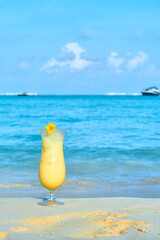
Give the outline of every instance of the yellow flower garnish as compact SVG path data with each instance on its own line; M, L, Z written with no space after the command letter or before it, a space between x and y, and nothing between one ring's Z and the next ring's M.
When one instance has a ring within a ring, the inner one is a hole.
M45 128L47 131L48 136L49 135L53 133L56 128L56 125L52 124L54 123L49 123Z

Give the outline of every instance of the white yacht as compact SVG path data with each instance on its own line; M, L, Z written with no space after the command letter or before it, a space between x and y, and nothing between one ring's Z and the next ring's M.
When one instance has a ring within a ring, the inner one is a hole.
M156 96L160 95L160 93L157 87L152 87L148 88L141 92L143 94L141 95L152 96Z

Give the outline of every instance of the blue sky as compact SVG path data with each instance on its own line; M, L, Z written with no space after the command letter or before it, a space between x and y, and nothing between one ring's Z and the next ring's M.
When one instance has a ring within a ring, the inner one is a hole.
M30 1L22 0L0 0L0 92L20 92L24 91L51 94L102 94L108 92L139 92L144 88L154 85L160 87L160 1L134 0L127 1L123 0L79 0L75 1L67 0L52 0L40 1L34 0Z

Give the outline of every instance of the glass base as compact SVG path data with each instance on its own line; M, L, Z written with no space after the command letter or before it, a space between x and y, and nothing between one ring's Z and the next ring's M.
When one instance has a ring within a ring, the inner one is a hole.
M38 205L47 206L53 206L58 205L62 205L65 203L55 200L50 200L46 199L42 201L37 203Z
M37 203L38 205L47 206L64 205L63 204L65 203L56 200L56 196L55 196L54 192L50 192L46 199L45 199L42 201Z

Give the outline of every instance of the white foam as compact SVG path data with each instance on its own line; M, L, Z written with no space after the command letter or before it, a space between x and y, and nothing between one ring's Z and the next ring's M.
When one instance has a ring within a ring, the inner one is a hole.
M110 96L138 96L142 94L140 93L115 93L111 92L109 93L105 93L105 95Z

